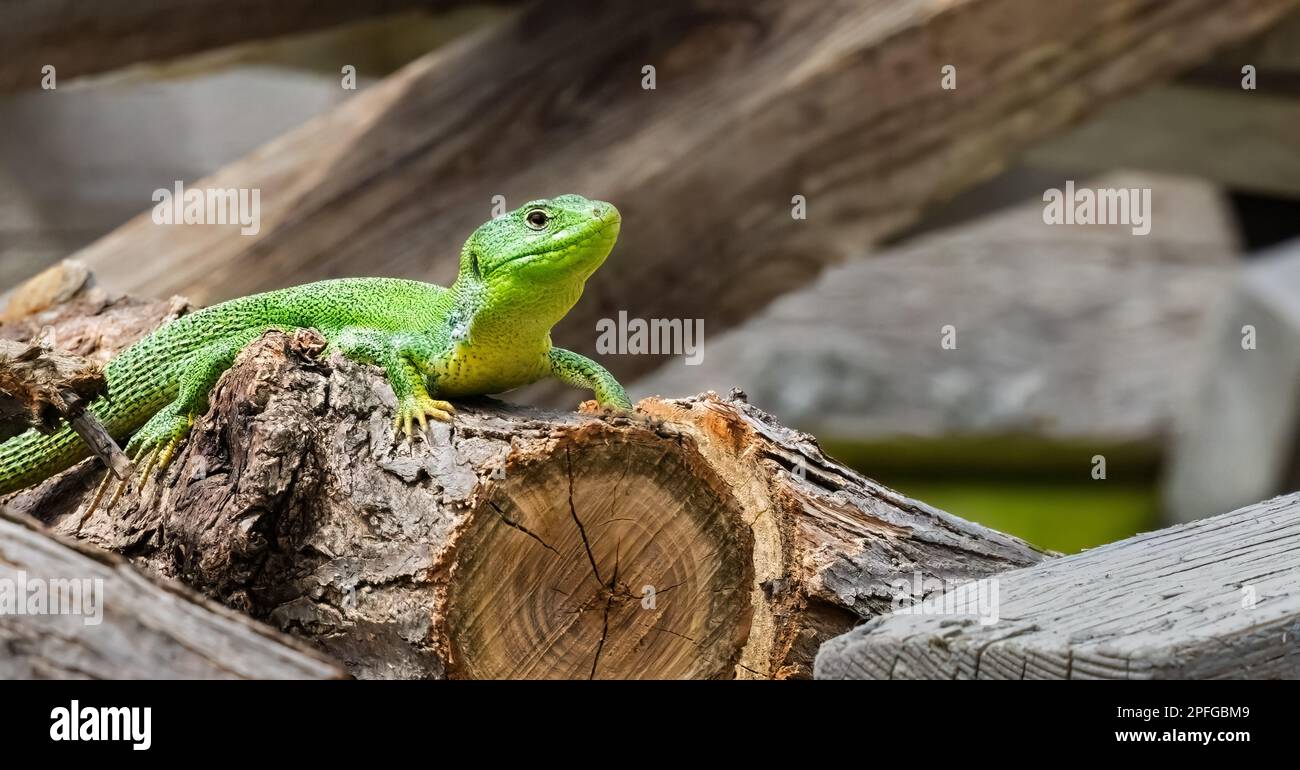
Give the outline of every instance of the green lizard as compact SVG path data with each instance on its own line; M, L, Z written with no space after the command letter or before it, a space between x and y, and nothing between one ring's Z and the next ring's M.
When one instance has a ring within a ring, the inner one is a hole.
M409 279L367 278L328 280L230 300L171 321L126 349L106 365L108 394L89 407L118 441L131 434L125 452L135 460L145 460L141 482L156 468L164 472L197 417L207 411L209 392L240 350L268 330L316 329L345 357L382 367L397 398L396 425L406 435L427 427L427 419L450 421L454 408L444 398L503 392L550 376L594 392L599 405L627 411L632 406L621 384L603 367L582 355L551 345L550 330L578 301L588 277L603 263L618 237L621 217L613 205L573 194L532 202L481 225L468 239L461 252L458 276L450 289ZM32 430L0 444L0 495L32 485L89 456L89 449L67 425L49 436Z

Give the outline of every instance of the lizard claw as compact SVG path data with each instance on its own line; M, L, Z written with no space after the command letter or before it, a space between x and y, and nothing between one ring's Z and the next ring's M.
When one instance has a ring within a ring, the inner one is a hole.
M635 407L610 402L602 403L594 399L581 402L578 407L578 413L603 416L623 416L630 417L635 414Z
M91 516L99 507L104 495L114 478L112 471L106 468L104 477L98 486L91 500L82 514L75 531L79 533ZM130 476L120 480L104 508L105 511L111 511L115 504L120 499L131 480ZM137 487L142 488L150 470L154 464L157 450L148 451L148 460L138 475ZM143 445L138 444L134 446L130 445L125 449L133 464L140 460L146 449Z
M410 396L399 403L395 420L395 428L408 437L414 435L413 426L417 423L421 433L426 432L428 425L428 417L439 421L450 422L455 411L454 406L447 401L437 400L427 396Z
M140 469L135 479L137 490L142 490L154 472L165 473L175 455L177 449L190 431L194 421L193 416L178 414L168 407L154 415L131 439L124 451ZM80 519L77 529L78 532L98 507L112 479L112 473L107 471L105 476ZM124 493L129 484L129 478L120 481L105 506L106 511L111 510Z

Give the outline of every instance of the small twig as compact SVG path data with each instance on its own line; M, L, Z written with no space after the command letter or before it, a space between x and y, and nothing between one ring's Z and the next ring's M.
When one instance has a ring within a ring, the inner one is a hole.
M90 411L83 411L81 414L69 420L70 425L94 453L110 470L117 479L125 481L133 474L133 464L96 417Z

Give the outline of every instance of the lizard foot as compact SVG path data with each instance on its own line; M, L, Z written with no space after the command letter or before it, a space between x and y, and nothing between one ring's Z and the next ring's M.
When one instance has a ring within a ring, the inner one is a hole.
M621 403L613 402L602 403L593 399L581 402L578 407L578 413L602 416L619 416L632 417L635 413L634 407L629 404L625 405Z
M410 396L399 402L395 422L395 428L408 437L414 435L413 427L417 423L421 433L427 429L427 418L446 422L450 422L455 411L453 405L446 401L433 399L427 396Z
M157 412L131 439L124 450L133 463L141 468L136 478L136 490L142 490L154 471L165 473L175 455L176 450L190 431L194 421L193 416L181 414L170 405ZM78 531L98 507L112 478L111 472L106 472L105 476L82 517L78 526ZM126 490L129 480L121 480L104 509L110 511Z
M180 444L190 432L195 419L193 415L182 413L172 405L168 405L155 414L129 441L125 450L135 461L142 457L147 459L139 475L138 484L142 488L154 470L165 473Z

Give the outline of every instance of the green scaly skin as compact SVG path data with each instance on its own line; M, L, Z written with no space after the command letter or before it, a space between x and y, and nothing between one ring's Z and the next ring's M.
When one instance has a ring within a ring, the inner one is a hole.
M549 330L577 303L587 279L604 261L618 237L621 219L613 205L572 195L532 202L480 226L462 248L458 278L449 289L416 281L382 278L361 278L324 281L231 300L172 321L126 349L106 366L108 394L90 407L117 440L133 435L125 450L134 458L149 457L143 476L154 466L165 468L196 418L207 411L209 391L243 348L268 330L316 329L346 358L382 366L398 400L396 423L409 436L415 423L424 430L427 419L450 420L454 407L442 398L499 393L548 377L594 391L600 406L629 411L632 406L622 386L608 371L586 357L551 345ZM48 436L30 431L0 444L0 495L35 484L89 456L89 450L69 427Z

